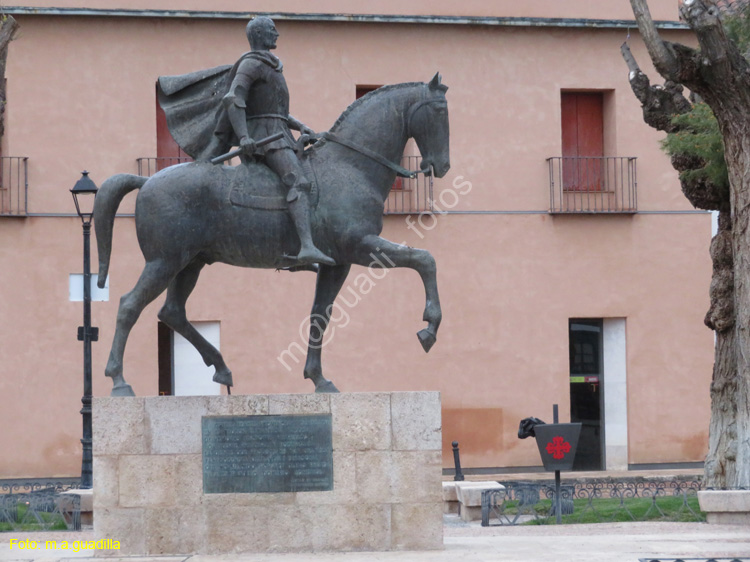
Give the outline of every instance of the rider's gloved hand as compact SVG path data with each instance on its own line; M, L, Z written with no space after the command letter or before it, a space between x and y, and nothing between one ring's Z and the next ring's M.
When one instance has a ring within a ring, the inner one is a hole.
M240 140L240 147L244 153L244 154L248 155L252 155L255 151L256 145L255 141L251 138L247 136L243 136Z

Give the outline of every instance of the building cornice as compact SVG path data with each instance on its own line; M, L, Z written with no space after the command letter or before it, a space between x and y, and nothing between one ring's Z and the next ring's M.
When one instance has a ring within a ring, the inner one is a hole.
M6 6L0 8L1 12L14 15L98 17L163 18L190 19L237 19L246 20L257 15L263 15L279 21L324 22L389 23L455 25L510 27L546 27L624 29L637 27L634 20L562 18L488 17L367 14L348 14L265 12L195 11L169 10L142 10L40 7ZM674 21L656 21L657 28L684 30L689 29L685 23Z

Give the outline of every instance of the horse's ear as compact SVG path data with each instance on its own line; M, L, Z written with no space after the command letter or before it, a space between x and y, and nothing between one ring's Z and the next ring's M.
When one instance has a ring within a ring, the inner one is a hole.
M428 85L430 89L435 90L439 90L445 92L449 88L441 83L441 77L438 71Z

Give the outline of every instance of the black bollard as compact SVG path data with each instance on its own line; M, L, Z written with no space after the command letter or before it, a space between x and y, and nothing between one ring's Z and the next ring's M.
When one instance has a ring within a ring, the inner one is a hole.
M455 472L454 481L464 481L464 476L461 469L458 442L454 440L452 443L454 459L455 468Z

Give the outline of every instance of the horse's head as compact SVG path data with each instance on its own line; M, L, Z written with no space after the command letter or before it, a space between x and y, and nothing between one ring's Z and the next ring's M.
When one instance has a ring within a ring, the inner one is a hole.
M408 136L414 138L422 156L422 170L429 174L431 169L437 177L443 177L448 171L450 167L449 142L449 124L447 102L445 95L448 87L442 84L438 72L429 83L424 85L424 97L412 104L408 111L407 126Z

